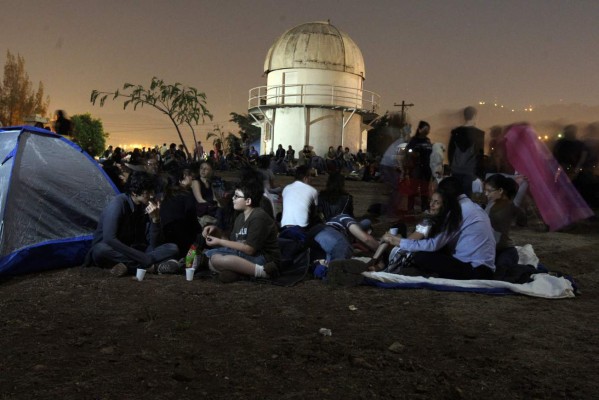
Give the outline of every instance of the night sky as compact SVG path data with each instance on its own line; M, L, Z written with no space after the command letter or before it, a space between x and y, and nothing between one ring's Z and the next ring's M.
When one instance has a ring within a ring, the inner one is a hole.
M178 140L166 117L148 109L122 111L122 101L110 102L103 108L92 106L89 100L92 89L115 90L126 82L148 86L152 76L198 88L207 94L209 108L215 119L198 128L202 138L216 123L226 130L237 131L229 121L229 112L247 113L248 89L266 84L262 68L269 47L285 31L302 23L330 19L332 24L349 35L361 48L367 68L364 88L382 95L381 111L398 109L392 104L405 100L415 104L410 113L410 120L428 119L437 136L453 123L456 110L485 101L478 125L485 128L494 123L553 118L557 123L598 121L599 91L599 23L599 1L540 0L491 2L487 1L287 1L85 1L3 0L0 15L0 63L4 66L7 50L23 55L30 79L35 83L42 81L51 100L50 110L65 109L70 115L87 112L102 120L113 144L135 143L147 145ZM537 110L554 110L564 115L534 115ZM523 111L532 105L533 112Z

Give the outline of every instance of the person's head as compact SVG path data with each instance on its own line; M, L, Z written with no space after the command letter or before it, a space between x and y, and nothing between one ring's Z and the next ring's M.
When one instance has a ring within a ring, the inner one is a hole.
M283 148L282 144L279 144L278 147L278 149L283 149Z
M199 168L199 177L203 179L211 179L213 174L213 168L211 164L207 161L205 160L200 163Z
M328 152L329 151L330 153L334 152L334 147L333 146L329 146Z
M154 157L149 157L145 162L145 168L148 173L153 174L157 174L159 169L159 164L158 160Z
M344 153L349 153L350 151L348 147L345 147L344 151L346 152Z
M296 168L295 173L295 180L300 181L304 181L309 178L310 172L310 168L306 165L301 165Z
M484 185L484 192L489 202L493 202L503 198L504 199L513 199L517 192L518 188L518 184L512 179L505 176L501 174L494 174L485 180Z
M304 151L308 152L309 150L310 152L310 146L306 144L304 147Z
M180 187L185 188L189 188L191 185L193 178L193 174L190 168L184 168L182 169L178 169L176 172L176 179Z
M340 194L345 193L345 177L341 173L337 172L332 172L328 177L325 191L331 194Z
M565 139L570 140L575 140L577 135L577 126L575 125L567 125L563 130L563 134Z
M154 195L155 181L154 177L146 172L136 171L129 175L125 188L126 193L130 195L135 204L148 204L151 199Z
M467 121L471 121L476 117L477 113L477 109L471 106L467 106L463 111L464 120Z
M452 176L444 178L440 183L439 181L438 190L442 191L456 198L464 193L462 182L455 177Z
M292 150L292 146L290 144L288 147L289 150Z
M266 170L269 169L270 165L271 156L265 155L261 155L263 156L258 157L256 163L257 163L257 167L260 169Z
M445 230L451 233L457 230L461 224L462 216L461 207L457 197L451 192L439 186L437 190L432 195L430 200L429 207L430 212L438 223L436 224L435 233L437 233L441 230Z
M247 171L237 185L232 200L234 209L238 211L243 211L249 208L255 208L260 206L260 203L264 193L264 187L258 176L250 171Z
M340 144L337 148L337 152L343 152L343 148Z
M57 110L56 113L55 112L57 118L60 119L66 118L66 114L64 110Z
M430 130L430 125L428 122L421 120L418 125L416 132L417 135L422 136L426 136L429 134Z

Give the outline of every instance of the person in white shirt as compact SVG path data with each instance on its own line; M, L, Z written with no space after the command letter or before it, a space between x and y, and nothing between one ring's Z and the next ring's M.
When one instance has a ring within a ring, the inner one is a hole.
M283 201L283 209L281 223L282 232L280 236L285 236L284 233L286 229L292 228L297 231L298 229L303 230L308 227L310 220L310 216L318 202L318 193L316 189L309 185L310 179L310 168L304 164L296 168L295 177L295 181L284 188L282 193Z

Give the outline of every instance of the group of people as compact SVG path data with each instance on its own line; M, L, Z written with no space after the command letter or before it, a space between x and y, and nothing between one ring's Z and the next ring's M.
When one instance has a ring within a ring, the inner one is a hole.
M443 180L431 198L429 221L418 226L415 234L405 237L388 233L377 239L373 236L369 221L355 219L353 196L345 190L345 177L337 172L329 174L325 189L320 192L310 185L311 175L309 167L303 165L296 168L295 181L282 189L283 209L280 224L264 206L265 191L261 173L246 170L234 189L231 197L232 207L238 214L231 227L220 225L218 219L208 219L201 224L198 209L208 210L213 203L209 177L212 173L209 162L202 162L197 177L189 168L183 168L161 195L156 192L158 176L145 171L135 171L128 177L125 192L115 197L102 213L89 256L89 264L110 268L115 276L124 276L142 268L154 273L179 273L184 267L183 257L190 247L198 248L196 267L216 273L222 282L232 282L246 277L273 278L278 276L281 257L278 238L293 239L312 249L313 257L325 265L335 261L352 259L356 252L374 255L370 268L409 274L410 268L399 268L394 261L399 253L411 253L410 267L423 274L459 279L493 279L496 265L517 263L509 236L509 220L518 216L517 208L510 202L514 187L499 175L485 183L491 206L487 213L465 196L458 179L450 177ZM380 250L381 244L392 250L382 259Z
M169 162L168 151L159 156L153 151L141 153L138 168L124 167L118 178L123 193L115 197L102 214L88 259L89 263L111 268L114 275L122 276L141 268L160 273L177 273L183 270L185 256L190 248L197 249L195 264L198 270L212 271L225 283L245 278L277 278L282 257L279 245L281 239L295 241L311 249L312 258L325 266L350 259L357 253L373 258L362 266L370 270L458 279L490 279L506 275L506 271L518 266L518 254L509 234L513 222L524 223L526 216L520 205L528 182L502 173L488 175L481 184L486 201L484 208L471 200L472 184L479 174L481 150L481 132L471 122L476 110L467 107L464 113L466 124L452 131L448 147L450 159L450 175L435 180L435 186L418 184L424 218L409 235L406 226L375 239L369 220L361 220L354 215L354 197L345 190L345 176L339 172L344 167L333 153L348 153L349 149L329 149L330 158L323 158L328 175L326 188L319 192L310 184L313 174L315 156L309 146L305 147L294 170L295 181L282 188L274 184L273 165L280 161L295 160L291 145L286 152L281 145L273 157L259 156L257 166L242 170L237 184L229 187L214 177L210 159L189 163L176 156L177 149L171 147L173 160ZM406 148L409 158L407 170L414 181L431 182L435 174L433 146L428 138L430 126L422 120ZM270 197L273 193L282 196L282 212L278 220ZM334 162L335 167L326 167L326 161Z

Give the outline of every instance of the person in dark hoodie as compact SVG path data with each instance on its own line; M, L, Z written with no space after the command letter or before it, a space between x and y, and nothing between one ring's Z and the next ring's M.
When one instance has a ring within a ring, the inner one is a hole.
M463 125L452 130L448 146L448 160L451 171L451 175L458 179L462 184L464 193L469 197L472 195L472 183L476 178L482 166L484 151L484 131L475 127L475 119L477 111L474 107L469 106L464 109L463 114L465 122Z
M158 240L160 232L160 205L151 200L154 194L155 178L145 172L134 172L130 176L126 186L125 192L114 197L102 212L94 236L90 252L91 264L104 268L111 268L111 273L116 276L123 276L127 274L134 274L137 268L149 269L160 262L176 257L179 251L176 244L170 243L159 245Z

